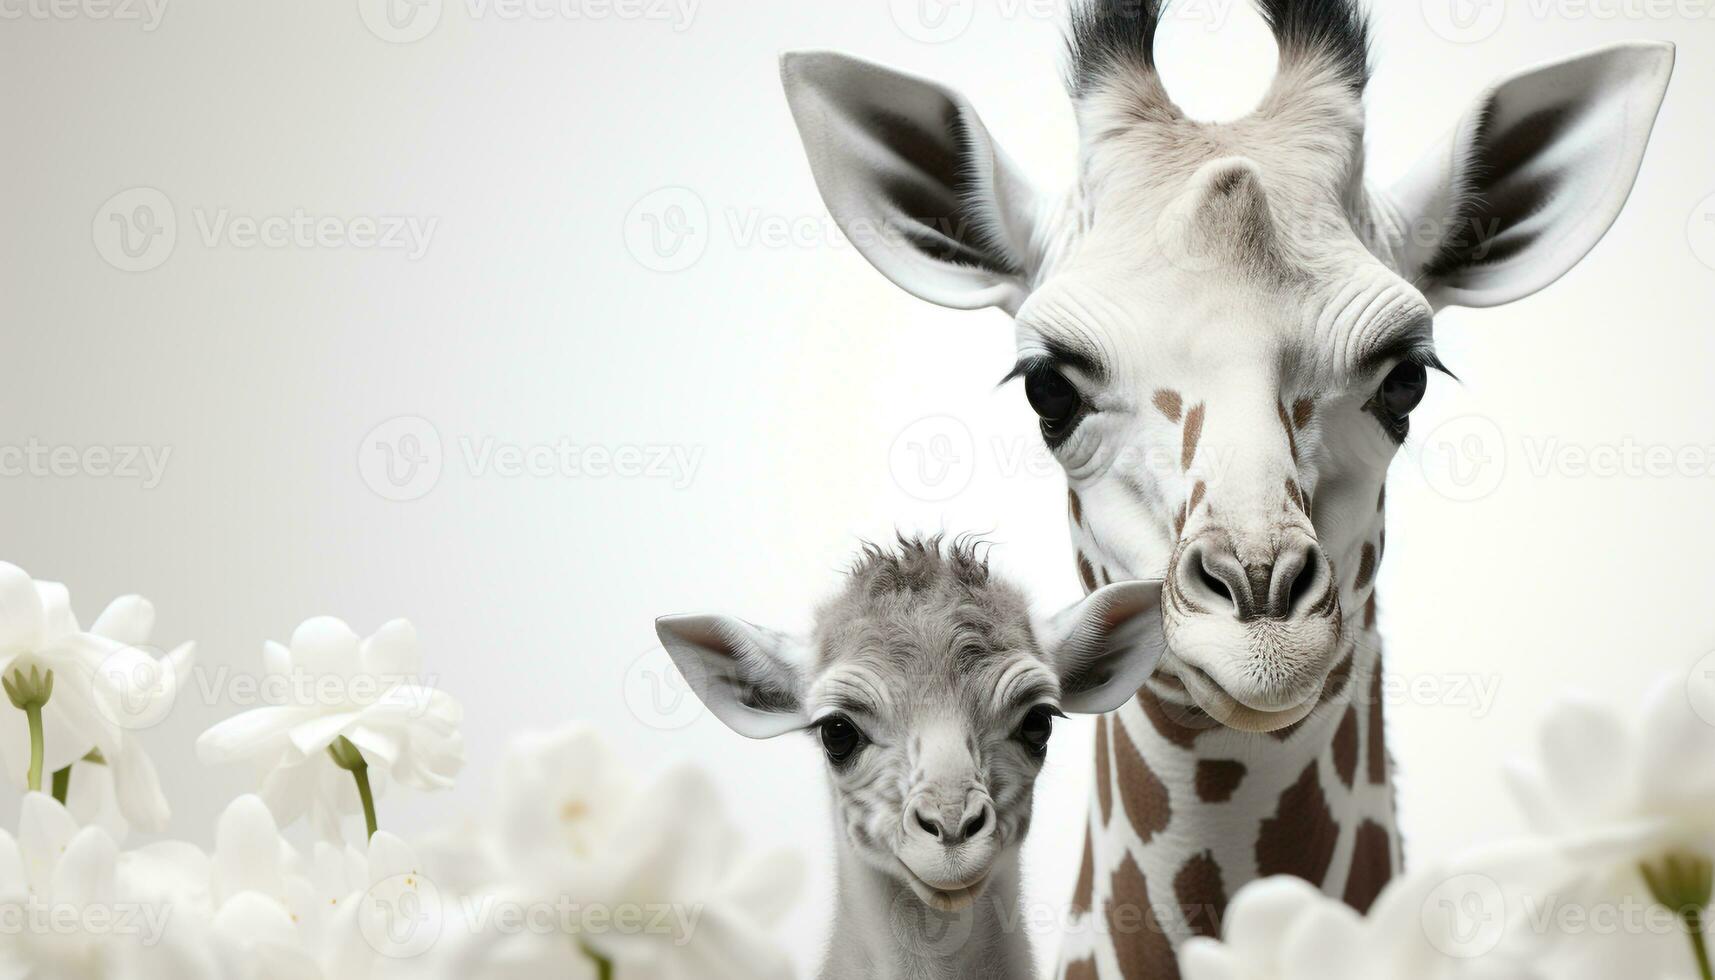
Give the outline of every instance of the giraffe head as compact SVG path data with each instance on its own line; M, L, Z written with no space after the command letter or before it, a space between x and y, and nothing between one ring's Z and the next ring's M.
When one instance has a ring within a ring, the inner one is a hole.
M658 635L691 687L718 718L742 735L761 739L800 730L814 734L825 757L843 842L856 857L941 910L958 910L976 900L1001 856L1015 853L1029 827L1034 783L1044 760L1054 720L1064 712L1101 713L1119 708L1152 670L1160 649L1157 587L1134 582L1111 585L1052 618L1032 619L1023 593L997 576L972 546L903 539L897 550L866 549L837 595L819 608L809 639L800 640L726 616L671 616L657 621Z
M789 53L782 62L785 87L824 201L860 251L885 275L916 296L954 308L1000 307L1014 319L1021 385L1071 486L1074 533L1087 589L1118 578L1163 578L1167 652L1151 685L1158 695L1245 731L1281 730L1312 710L1342 650L1355 592L1373 571L1383 479L1438 361L1433 316L1444 305L1488 306L1516 300L1553 282L1595 245L1627 199L1672 67L1672 46L1628 43L1527 71L1492 86L1451 135L1389 190L1365 182L1363 93L1369 73L1367 20L1350 0L1258 0L1280 48L1278 76L1254 113L1226 124L1188 120L1169 97L1153 65L1159 0L1081 0L1072 18L1070 86L1081 136L1078 184L1062 196L1038 195L999 147L964 96L934 83L833 53Z

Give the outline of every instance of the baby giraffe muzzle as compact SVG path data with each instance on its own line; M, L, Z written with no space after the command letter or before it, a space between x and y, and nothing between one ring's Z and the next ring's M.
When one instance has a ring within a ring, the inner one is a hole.
M1029 938L1020 927L1019 849L1029 829L1035 781L1044 763L1055 721L1069 713L1106 713L1126 702L1150 675L1163 651L1160 582L1111 583L1056 616L1032 617L1023 592L994 574L972 546L933 538L865 549L837 595L818 608L809 638L798 639L726 616L666 616L657 622L658 635L689 685L717 717L741 735L762 739L800 730L816 737L825 758L835 820L840 900L823 978L934 976L1030 977ZM900 925L938 915L959 918L961 942L915 942Z

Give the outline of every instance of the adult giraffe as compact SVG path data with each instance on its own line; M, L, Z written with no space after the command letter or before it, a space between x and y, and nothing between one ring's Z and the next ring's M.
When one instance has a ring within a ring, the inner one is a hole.
M1280 48L1278 77L1253 115L1220 126L1186 119L1166 93L1152 65L1159 0L1084 0L1072 13L1070 81L1081 137L1077 186L1057 197L1037 194L995 144L967 99L937 84L833 53L792 53L783 60L783 82L825 202L864 256L911 294L953 308L999 307L1014 316L1023 388L1069 481L1071 527L1086 590L1116 579L1162 579L1164 654L1158 672L1123 709L1098 722L1095 790L1062 972L1067 977L1177 978L1173 951L1188 935L1215 933L1229 894L1256 876L1294 873L1364 910L1402 863L1384 738L1373 582L1383 550L1383 479L1434 368L1433 314L1444 305L1489 306L1520 299L1554 282L1589 251L1616 218L1634 182L1673 64L1671 45L1627 43L1526 71L1491 88L1447 139L1390 190L1365 183L1362 96L1369 74L1367 17L1349 0L1258 0Z

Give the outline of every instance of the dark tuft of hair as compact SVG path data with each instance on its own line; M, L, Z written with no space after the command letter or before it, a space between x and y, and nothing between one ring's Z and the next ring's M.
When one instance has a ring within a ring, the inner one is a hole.
M1129 69L1154 72L1153 50L1164 0L1073 0L1068 38L1069 49L1068 86L1075 97L1081 96L1105 76L1117 70Z
M1368 16L1356 0L1257 0L1263 16L1270 26L1282 51L1296 53L1318 52L1329 56L1342 77L1353 91L1361 93L1368 81L1371 38Z
M967 589L982 589L990 584L990 571L985 542L976 536L962 535L949 541L941 534L924 537L899 534L894 548L866 542L850 573L853 580L864 583L871 598L892 594L916 594L930 591L949 577Z

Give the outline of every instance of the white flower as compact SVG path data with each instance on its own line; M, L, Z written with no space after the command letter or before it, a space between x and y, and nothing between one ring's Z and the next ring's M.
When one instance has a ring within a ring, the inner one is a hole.
M618 976L673 980L785 978L793 975L788 958L766 932L783 914L801 886L802 862L789 852L743 858L740 837L706 776L688 767L672 771L638 792L603 741L585 726L574 726L552 734L516 739L501 762L490 824L464 847L439 847L430 869L476 894L475 907L518 906L540 910L571 907L602 910L597 918L579 917L562 933L504 935L492 930L455 938L457 970L499 976L595 976L588 950L614 963ZM634 926L620 926L621 915L641 917Z
M308 620L293 633L290 649L271 642L265 645L266 683L273 703L230 718L205 732L197 741L198 754L206 764L250 760L264 771L263 798L285 824L307 813L323 837L339 839L340 818L358 811L359 800L351 774L338 768L328 750L343 740L360 751L372 782L386 775L416 790L448 788L463 762L460 704L449 695L430 686L421 675L415 631L407 621L395 620L361 642L343 621L327 617Z
M1276 877L1255 881L1240 890L1228 908L1224 924L1224 943L1202 938L1189 939L1179 954L1183 980L1516 980L1538 977L1519 962L1471 945L1479 937L1459 915L1467 909L1447 906L1441 894L1447 882L1458 882L1461 877L1443 869L1427 869L1394 881L1378 898L1367 918L1298 878Z
M151 830L164 829L170 811L153 766L134 730L159 722L176 698L177 679L191 668L195 645L185 644L159 660L141 649L153 627L154 611L147 601L133 595L114 601L87 633L79 628L63 584L35 581L15 566L0 562L0 675L32 666L54 674L53 692L43 709L44 789L47 775L81 762L92 752L99 752L106 766L105 773L88 764L75 765L73 777L110 780L114 807L100 822L122 838L129 822ZM11 780L23 786L30 760L31 739L22 715L0 722L0 754ZM80 808L90 818L109 791L99 786L81 788ZM0 715L14 712L10 705L0 704Z
M1567 697L1553 704L1542 722L1536 759L1512 762L1507 769L1510 784L1545 853L1544 859L1506 879L1513 915L1527 919L1546 908L1561 913L1523 938L1537 943L1537 958L1553 965L1556 977L1693 977L1698 974L1691 945L1667 909L1655 901L1641 868L1659 868L1668 858L1715 860L1715 717L1702 718L1693 705L1715 706L1715 689L1700 675L1687 685L1664 677L1653 686L1641 710L1629 719L1585 697Z
M0 977L12 980L216 980L221 976L195 930L170 928L175 910L159 902L134 902L126 896L118 881L119 848L100 827L78 829L69 813L50 797L32 792L23 801L18 838L0 831L0 903L8 908L10 928L0 951Z

